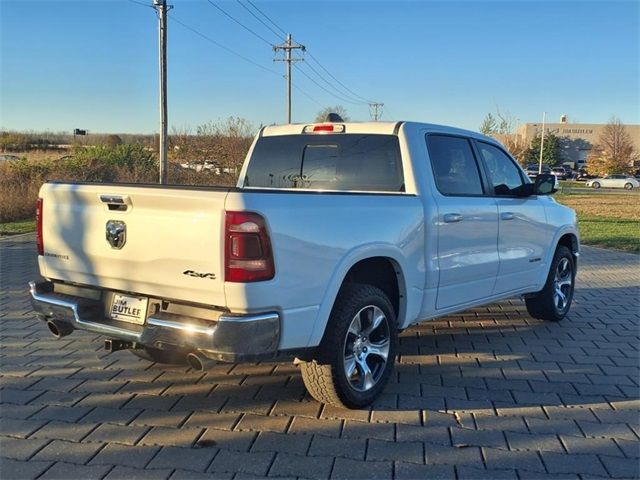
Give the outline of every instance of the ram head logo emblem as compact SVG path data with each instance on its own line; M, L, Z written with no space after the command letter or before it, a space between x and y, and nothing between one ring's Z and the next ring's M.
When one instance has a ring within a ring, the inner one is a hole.
M113 220L109 220L106 224L106 238L109 243L113 249L121 249L125 245L126 241L126 225L123 221Z

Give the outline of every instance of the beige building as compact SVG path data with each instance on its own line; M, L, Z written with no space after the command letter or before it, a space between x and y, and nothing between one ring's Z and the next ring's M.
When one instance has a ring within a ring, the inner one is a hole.
M553 134L559 138L560 150L560 154L563 162L571 162L576 169L585 165L588 154L593 146L598 140L605 124L589 124L567 123L566 116L562 115L560 123L545 123L545 134ZM519 126L515 134L529 146L531 140L542 132L542 123L528 123ZM640 152L640 125L624 125L630 135L634 143L636 150Z

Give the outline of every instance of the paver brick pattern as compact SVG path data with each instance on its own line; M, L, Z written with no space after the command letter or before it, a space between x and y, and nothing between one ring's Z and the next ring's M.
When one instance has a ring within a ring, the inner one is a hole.
M56 341L31 312L26 283L37 276L35 244L32 234L0 240L0 478L351 478L638 478L640 450L640 256L584 247L571 314L561 323L544 323L528 317L521 299L512 299L416 326L401 333L398 365L382 398L369 409L351 411L320 405L307 396L296 367L287 362L244 365L219 364L206 372L194 372L186 367L151 364L125 352L105 354L101 337L80 331Z

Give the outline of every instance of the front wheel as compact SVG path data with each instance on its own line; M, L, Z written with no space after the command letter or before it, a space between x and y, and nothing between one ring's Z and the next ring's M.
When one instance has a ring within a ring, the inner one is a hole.
M597 189L601 187L599 186L601 186L599 182L593 182L592 184L592 188Z
M372 403L386 385L394 365L397 346L397 322L394 309L385 293L373 286L360 284L348 284L342 287L332 311L316 359L300 363L303 380L308 391L316 400L339 407L360 408Z
M633 189L633 184L629 183L626 183L624 186L625 189L629 190Z
M550 321L560 321L565 317L569 310L573 297L575 282L575 264L573 255L567 247L560 245L556 251L548 275L544 288L539 292L525 298L526 308L531 316L538 319Z

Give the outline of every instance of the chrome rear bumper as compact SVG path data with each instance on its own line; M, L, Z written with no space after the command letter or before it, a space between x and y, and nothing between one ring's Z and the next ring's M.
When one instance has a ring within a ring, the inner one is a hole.
M280 330L280 321L279 314L275 312L249 315L235 315L223 313L213 321L165 312L157 312L147 318L144 325L137 325L118 322L105 318L103 302L95 300L56 293L52 282L29 282L32 306L38 316L45 321L55 321L75 329L88 331L150 347L164 349L180 349L192 352L198 352L211 359L234 362L275 356L278 349Z

